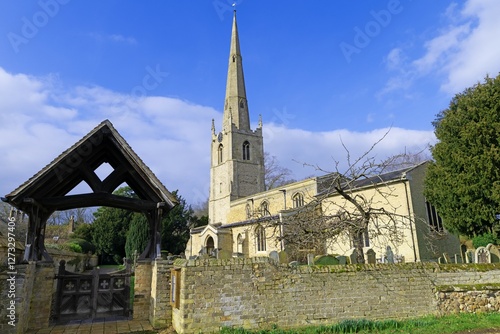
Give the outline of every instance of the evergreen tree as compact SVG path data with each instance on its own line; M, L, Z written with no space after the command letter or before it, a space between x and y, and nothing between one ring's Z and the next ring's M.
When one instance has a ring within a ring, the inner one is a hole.
M430 165L425 180L425 195L428 201L434 205L442 218L445 226L448 230L457 232L469 236L480 235L492 231L495 224L495 214L500 213L500 75L495 78L486 78L484 83L479 83L454 97L447 109L439 113L434 123L436 136L439 141L431 150L434 160Z
M130 225L127 235L125 246L126 257L131 260L135 250L140 255L147 245L150 237L149 233L149 226L148 222L146 218L143 214L138 213L134 213Z
M127 235L134 212L122 209L106 207L100 207L94 214L95 219L93 223L92 236L92 242L96 248L96 252L100 258L100 263L105 264L109 264L114 263L121 264L124 256L125 258L125 246ZM136 196L129 186L116 190L114 194L127 197L134 197Z
M172 192L179 202L179 204L172 209L162 221L161 242L161 249L173 254L180 254L185 251L186 244L190 236L190 228L198 226L206 221L209 222L207 217L204 221L204 217L198 218L194 216L194 212L191 206L187 204L185 200L179 195L177 190Z

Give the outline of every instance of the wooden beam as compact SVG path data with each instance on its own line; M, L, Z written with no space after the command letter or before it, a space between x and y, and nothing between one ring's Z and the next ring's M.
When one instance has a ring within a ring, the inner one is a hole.
M42 206L51 210L66 210L76 208L99 206L106 206L125 209L140 212L144 211L155 210L157 206L157 202L119 196L107 193L94 193L90 194L84 194L38 199L38 201Z

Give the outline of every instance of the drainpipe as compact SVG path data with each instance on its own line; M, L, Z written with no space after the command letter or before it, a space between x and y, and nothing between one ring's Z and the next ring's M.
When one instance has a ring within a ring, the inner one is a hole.
M280 225L280 237L281 241L280 242L282 252L284 250L283 229L283 217L282 212L279 213ZM286 210L286 189L282 189L280 190L283 194L284 207L283 210Z
M412 215L410 214L410 219L409 217L410 225L410 229L412 241L412 245L414 256L414 262L417 262L417 255L415 245L415 241L413 229L412 220ZM403 182L405 189L405 194L408 211L410 213L410 207L408 191L407 185L406 173L404 173L402 177L402 178L406 179ZM412 212L413 214L413 210L411 210Z

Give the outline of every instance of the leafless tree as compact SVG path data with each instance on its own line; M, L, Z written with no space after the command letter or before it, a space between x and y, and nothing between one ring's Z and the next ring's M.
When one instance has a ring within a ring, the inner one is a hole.
M382 138L372 145L370 149L359 157L353 159L348 149L344 146L347 157L345 165L336 160L334 172L328 173L318 166L314 166L318 171L326 173L324 177L318 179L318 192L309 203L302 207L283 213L283 220L276 223L276 236L284 241L288 250L292 249L296 254L303 250L323 254L331 243L339 242L343 238L349 238L352 245L356 250L358 263L365 263L363 248L368 235L370 239L378 239L385 238L393 244L401 244L404 239L403 230L413 218L398 213L395 189L382 176L387 172L395 170L395 165L399 162L411 161L412 157L407 157L403 154L379 162L372 154L376 146L387 136L388 131ZM372 189L369 191L360 191L368 188Z
M267 151L264 154L264 160L265 186L266 190L272 189L297 181L292 178L292 171L289 169L280 165L280 164L276 156L270 155Z

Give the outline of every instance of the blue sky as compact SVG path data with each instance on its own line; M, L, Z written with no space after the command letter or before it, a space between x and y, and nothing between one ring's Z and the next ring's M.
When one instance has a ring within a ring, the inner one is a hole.
M114 1L41 0L26 2L0 2L0 195L5 195L30 177L103 120L108 119L171 191L176 189L192 204L203 201L208 193L211 118L220 129L227 69L233 1L223 0L189 1ZM500 45L497 41L500 30L500 2L492 0L435 1L430 0L338 1L273 1L241 0L237 2L238 23L251 121L255 124L263 115L265 150L274 155L299 179L317 173L302 163L317 165L332 171L336 160L345 165L346 154L342 141L353 156L360 155L391 127L389 134L373 152L380 158L406 151L420 151L435 141L431 122L457 92L500 72Z

